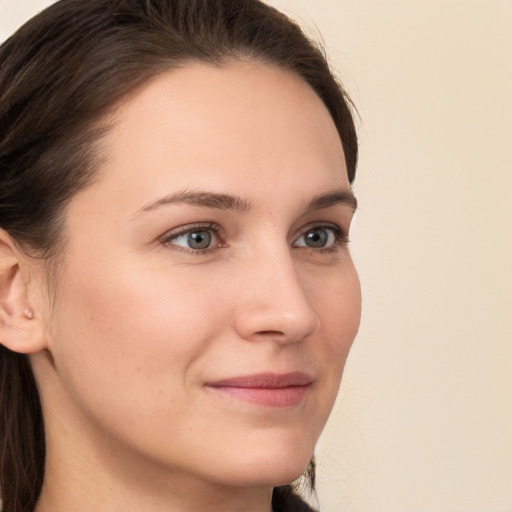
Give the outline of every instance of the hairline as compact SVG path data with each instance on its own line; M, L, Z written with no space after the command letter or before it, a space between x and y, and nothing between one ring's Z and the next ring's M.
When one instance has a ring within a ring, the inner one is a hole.
M140 92L163 76L170 73L196 65L202 65L220 69L241 63L265 66L289 73L306 85L318 97L330 118L334 120L324 100L310 83L296 70L289 66L285 66L271 59L241 51L233 51L227 54L212 58L189 57L172 63L165 59L159 64L154 66L152 70L146 73L142 67L139 74L140 78L126 91L121 94L96 118L85 124L85 133L81 135L86 137L85 151L91 160L84 165L84 173L90 175L83 186L69 196L60 209L56 211L52 228L56 234L55 238L50 250L38 255L37 251L32 254L25 247L24 252L34 258L43 260L45 273L44 280L47 287L48 297L52 311L58 298L59 286L59 279L66 263L66 247L69 236L66 220L68 206L75 197L101 179L107 157L105 150L109 150L103 142L119 120L118 115L125 104L133 100ZM337 126L335 125L337 135L346 160L345 152L342 139ZM70 138L79 138L74 135ZM348 174L348 169L344 171Z

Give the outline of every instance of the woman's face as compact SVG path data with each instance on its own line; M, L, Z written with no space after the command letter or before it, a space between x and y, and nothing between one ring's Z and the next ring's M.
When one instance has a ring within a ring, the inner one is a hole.
M197 64L160 76L127 100L116 113L114 128L105 136L102 155L105 159L99 180L73 198L67 211L67 239L56 301L46 329L51 365L34 364L47 410L59 412L47 419L49 439L56 425L68 425L64 435L78 452L86 450L88 456L123 461L123 472L131 465L239 486L279 485L297 477L307 464L336 397L344 364L360 320L360 287L346 242L354 207L338 133L323 103L305 83L291 74L259 63L234 63L224 68Z

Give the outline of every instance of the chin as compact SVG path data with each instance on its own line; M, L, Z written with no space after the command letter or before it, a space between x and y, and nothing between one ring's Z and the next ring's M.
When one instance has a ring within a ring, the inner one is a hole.
M225 483L230 482L235 486L265 487L285 485L297 480L304 472L313 456L316 444L324 421L309 422L304 421L284 422L279 426L270 424L264 425L260 424L257 428L244 429L243 427L235 429L228 429L229 435L223 435L215 440L215 445L210 444L209 457L206 467L215 469L215 474L211 477L221 479Z
M302 476L309 462L299 467L288 465L285 467L276 464L273 468L268 466L261 470L253 470L228 476L223 483L228 483L228 485L235 487L249 487L253 488L260 487L276 487L292 483Z
M295 446L293 450L282 450L283 447L261 446L257 452L248 450L238 454L237 461L233 458L226 460L227 464L223 475L217 474L226 482L238 487L273 487L288 484L298 479L305 471L313 455L313 450L306 450L302 451Z

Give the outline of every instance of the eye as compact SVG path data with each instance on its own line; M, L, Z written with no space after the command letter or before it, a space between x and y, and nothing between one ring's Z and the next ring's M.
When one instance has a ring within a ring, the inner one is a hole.
M338 242L342 243L346 241L346 240L339 228L332 226L316 226L304 232L293 244L294 247L306 247L314 249L327 249L336 246Z
M210 246L212 241L212 237L211 233L206 230L198 230L196 231L187 233L179 235L172 239L172 242L176 245L183 246L192 249L202 250L206 249Z
M182 248L191 252L206 252L214 246L220 246L217 230L214 226L198 226L196 227L190 227L177 233L171 233L166 236L162 242L167 246L173 246L178 249Z

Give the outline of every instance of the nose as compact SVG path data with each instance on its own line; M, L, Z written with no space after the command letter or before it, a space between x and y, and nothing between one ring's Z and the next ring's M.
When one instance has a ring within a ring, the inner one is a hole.
M278 343L285 344L297 342L311 335L319 329L320 321L318 316L310 301L288 249L280 254L269 254L254 258L244 264L244 277L241 281L243 289L235 316L235 329L240 337L250 341L271 340Z

